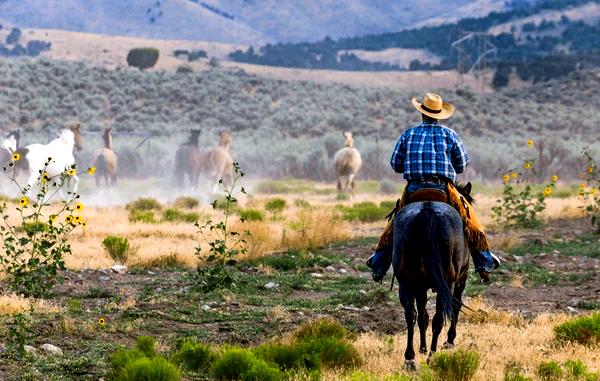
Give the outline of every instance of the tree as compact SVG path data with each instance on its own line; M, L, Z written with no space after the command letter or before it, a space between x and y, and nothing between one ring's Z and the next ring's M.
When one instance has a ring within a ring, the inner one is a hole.
M135 48L130 50L127 56L127 62L129 66L137 67L141 70L153 67L157 63L159 56L159 50L155 48Z

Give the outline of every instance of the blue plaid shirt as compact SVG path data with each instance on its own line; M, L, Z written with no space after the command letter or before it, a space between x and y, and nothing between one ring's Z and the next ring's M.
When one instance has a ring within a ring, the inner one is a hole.
M470 157L457 133L435 121L426 121L408 130L403 133L395 146L391 159L391 166L397 173L403 173L406 180L418 180L428 176L436 176L443 177L455 182L457 174L463 172L470 161Z

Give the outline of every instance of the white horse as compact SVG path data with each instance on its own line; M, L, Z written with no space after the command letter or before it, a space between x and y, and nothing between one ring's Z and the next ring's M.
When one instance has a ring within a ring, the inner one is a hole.
M334 164L337 181L337 190L339 195L350 187L352 196L355 196L355 178L362 166L362 159L359 151L355 148L353 148L353 136L352 132L344 132L343 135L345 139L345 147L336 152L334 156Z
M58 137L47 144L32 144L25 147L21 150L21 160L23 160L23 166L27 167L29 175L27 183L31 190L38 180L42 171L46 172L50 178L60 177L63 172L72 168L75 163L73 152L75 146L80 152L83 147L83 140L80 131L80 125L63 129ZM72 192L77 192L79 181L79 177L75 174L69 178L69 184Z

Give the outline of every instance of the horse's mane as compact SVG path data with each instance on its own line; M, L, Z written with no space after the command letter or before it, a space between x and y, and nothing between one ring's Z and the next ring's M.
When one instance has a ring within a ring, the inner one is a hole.
M470 192L471 191L471 187L470 183L465 184L458 182L454 184L459 193L464 197L467 202L471 204L475 204L475 200L472 196Z

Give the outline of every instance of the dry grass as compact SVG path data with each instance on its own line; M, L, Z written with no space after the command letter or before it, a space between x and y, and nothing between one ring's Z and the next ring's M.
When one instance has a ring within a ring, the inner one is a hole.
M553 340L553 327L567 320L568 316L560 314L552 315L548 314L540 315L531 321L527 321L515 315L490 309L483 301L479 301L490 317L484 322L477 321L473 322L468 319L458 324L458 335L455 343L458 348L468 348L481 353L481 365L475 376L473 381L503 380L504 366L510 362L519 363L526 371L528 376L533 376L537 367L541 362L554 360L562 363L570 359L580 359L592 370L600 370L600 352L597 348L574 345L556 346ZM355 345L364 359L362 371L381 377L395 373L403 373L404 355L406 337L404 333L392 336L382 337L372 333L358 335ZM339 380L345 377L337 371L327 371L323 380ZM426 359L426 355L417 355L417 360L423 363ZM445 341L445 330L441 337ZM475 305L475 301L471 301L471 307ZM519 321L518 327L514 326L516 321ZM430 332L427 339L430 340Z
M27 298L13 294L7 295L0 295L0 315L13 315L29 311L33 308L36 313L59 313L63 312L63 308L44 300L39 300Z

